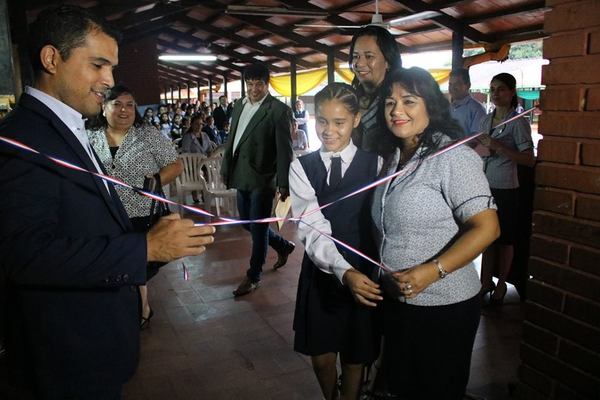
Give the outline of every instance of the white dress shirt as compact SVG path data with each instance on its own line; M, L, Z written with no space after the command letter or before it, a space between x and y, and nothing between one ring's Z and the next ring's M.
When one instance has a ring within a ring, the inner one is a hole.
M81 113L55 98L35 88L27 86L25 92L40 101L52 111L69 129L75 136L93 163L98 173L103 173L97 160L93 153L85 128L85 120ZM108 192L110 192L107 181L102 180Z
M304 245L306 253L318 268L327 274L334 274L341 283L345 272L352 267L339 252L332 240L303 223L298 224L298 235ZM289 181L292 206L292 216L297 217L320 206L314 189L309 180L300 162L297 158L290 166ZM327 171L327 183L329 183L332 157L341 156L342 177L344 176L356 153L357 147L351 142L340 152L327 152L323 147L318 151ZM325 234L332 235L330 223L320 211L307 215L303 220ZM378 157L378 172L381 168L383 159Z
M252 118L258 110L267 96L268 94L260 100L254 103L251 102L247 96L242 100L243 108L239 118L236 130L234 133L233 153L235 153L240 140Z

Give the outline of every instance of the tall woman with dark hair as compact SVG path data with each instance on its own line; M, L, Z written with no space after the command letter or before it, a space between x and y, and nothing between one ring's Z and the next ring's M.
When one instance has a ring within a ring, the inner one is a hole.
M394 151L387 163L385 172L389 175L397 171L405 173L375 189L372 214L377 234L381 261L395 272L382 274L385 297L383 306L385 347L384 352L384 367L388 390L403 399L462 399L468 382L471 354L480 314L479 279L472 261L499 235L496 212L479 156L467 146L460 146L430 159L426 158L450 143L460 132L461 128L450 116L448 102L440 91L439 86L427 71L419 68L392 71L383 88L381 110L387 132L395 144Z
M501 230L501 235L495 243L487 249L483 256L481 278L482 286L482 294L493 291L490 300L491 304L501 304L507 291L506 281L513 261L517 219L519 181L517 174L517 164L532 167L535 163L530 125L524 118L520 118L495 129L497 125L517 115L515 110L518 104L516 93L516 79L508 73L502 73L493 77L490 84L491 99L495 106L494 111L486 116L482 123L482 129L490 133L480 137L480 142L489 149L489 153L483 157L484 163L484 170L498 207L498 214ZM491 277L496 266L498 271L498 283L495 288Z
M154 176L157 181L163 185L167 184L176 178L184 169L169 139L163 137L155 127L145 124L136 107L136 103L131 91L125 86L118 85L112 88L103 105L103 111L96 121L93 121L88 130L90 142L108 173L135 187L143 187L146 176ZM148 230L148 218L151 206L151 200L127 188L115 186L116 189L135 230L139 232ZM141 315L141 328L146 327L153 314L148 301L147 286L140 286L140 294L142 306ZM148 281L157 271L149 269L147 276Z
M363 150L371 152L376 152L381 155L386 155L391 147L382 143L383 129L378 120L378 110L381 87L387 72L401 67L401 58L397 42L387 30L381 27L370 25L359 30L352 38L349 63L355 75L352 85L358 95L361 118L361 125L354 131L352 139L354 143Z

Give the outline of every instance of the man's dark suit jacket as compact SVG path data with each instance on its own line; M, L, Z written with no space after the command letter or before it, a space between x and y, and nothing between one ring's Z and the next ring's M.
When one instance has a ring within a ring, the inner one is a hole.
M218 130L222 130L223 128L224 123L229 120L230 113L228 109L225 109L220 105L214 109L212 115L214 119L214 123Z
M91 392L108 387L122 385L135 372L139 350L139 303L136 285L143 284L146 278L146 241L143 234L130 233L131 226L118 196L112 187L109 195L102 181L88 174L57 166L41 156L17 150L0 141L0 266L7 282L7 353L10 370L19 384L34 390L43 398L67 398L70 394ZM75 136L52 111L32 96L24 94L15 110L0 124L0 135L16 139L41 152L95 171L93 163Z
M236 136L240 134L237 130L240 115L244 106L242 98L236 101L233 109L230 136L226 144L221 171L228 187L247 191L264 189L273 190L277 188L289 188L288 180L289 166L293 158L291 135L291 109L286 105L269 94L267 96L248 124L242 135L236 150L232 151Z

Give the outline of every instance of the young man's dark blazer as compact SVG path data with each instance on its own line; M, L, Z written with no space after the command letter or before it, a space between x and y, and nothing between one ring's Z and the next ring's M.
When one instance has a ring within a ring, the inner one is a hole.
M222 130L223 128L224 123L228 120L228 114L226 110L220 105L216 107L215 108L212 114L212 115L214 119L214 123L218 130Z
M288 180L289 166L293 158L292 142L290 133L292 117L291 109L286 105L268 94L248 124L234 154L233 147L238 123L244 105L242 99L236 101L232 114L232 120L229 138L226 144L221 171L229 188L236 188L242 190L274 190L278 188L289 189Z
M18 383L34 389L44 398L66 398L71 394L80 394L122 385L135 372L139 350L139 310L137 286L146 280L146 240L143 234L130 233L131 225L115 190L111 187L109 195L102 181L88 174L57 166L43 157L12 148L0 141L0 266L7 282L7 353L9 368ZM16 108L0 125L0 135L17 139L41 152L95 171L93 163L75 136L50 109L29 94L23 94Z

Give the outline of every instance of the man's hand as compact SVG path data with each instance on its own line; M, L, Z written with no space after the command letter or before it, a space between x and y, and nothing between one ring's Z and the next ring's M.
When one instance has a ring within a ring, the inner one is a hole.
M281 201L285 201L289 196L289 189L280 187L279 189L278 187L278 191L280 198Z
M378 305L374 302L383 300L379 286L379 285L372 281L365 275L355 269L351 268L345 272L342 279L345 285L347 285L351 291L356 301L364 305L372 307L376 307Z
M215 228L211 226L194 226L194 222L189 219L180 219L179 214L172 214L162 218L150 229L146 236L147 240L147 261L155 261L168 262L182 257L189 256L198 255L205 251L205 246L213 242L215 238L211 235L215 232Z

